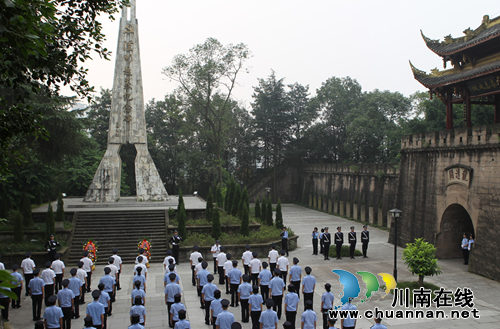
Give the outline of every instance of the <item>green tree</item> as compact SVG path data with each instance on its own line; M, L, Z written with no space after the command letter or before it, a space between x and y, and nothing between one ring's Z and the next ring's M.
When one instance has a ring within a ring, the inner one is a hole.
M207 197L206 206L206 213L205 213L207 221L208 220L212 220L213 216L214 207L213 204L213 197L212 190L210 187L209 192Z
M246 186L245 186L241 194L240 201L238 207L238 216L241 220L243 212L243 207L246 205L248 209L249 200L248 199L248 192Z
M433 245L427 242L422 238L416 239L414 243L408 243L403 251L403 260L413 275L418 275L418 282L420 287L423 287L424 283L424 277L438 275L442 273L441 268L437 266L436 249Z
M22 242L24 239L24 228L23 217L20 211L18 210L10 210L8 214L8 218L9 222L13 224L14 235L14 239L17 241Z
M276 218L275 223L276 227L280 230L282 230L283 226L283 220L281 202L279 197L278 200L276 210Z
M46 239L50 239L49 238L51 234L55 234L55 225L54 214L52 206L50 200L48 204L48 209L46 217Z
M232 114L235 104L231 99L237 76L244 68L244 61L250 57L250 52L245 44L223 46L218 40L209 37L204 44L199 44L190 49L189 53L175 56L171 66L165 68L162 73L179 84L179 92L199 114L201 121L199 125L209 127L209 138L213 147L215 155L215 166L219 182L222 183L222 172L223 152L231 127L228 123L232 121Z
M273 224L273 212L271 199L269 196L268 202L266 214L266 222L268 226L272 226Z
M261 216L261 214L260 201L258 196L257 199L255 203L255 216L256 218L260 218Z
M261 210L261 220L262 224L268 225L267 224L267 210L268 210L266 197L264 196L262 201Z
M235 190L234 197L232 203L232 208L231 213L233 216L237 216L240 203L241 195L241 189L239 184L235 184Z
M217 187L216 194L217 204L217 208L223 208L224 204L222 193L222 191L221 184L218 184Z
M182 194L182 190L179 190L178 205L177 209L178 215L177 213L178 227L178 231L179 235L183 238L186 238L187 236L186 226L187 216L185 208L185 206Z
M24 220L24 225L25 227L29 227L33 226L33 222L32 215L30 199L27 193L23 193L22 196L21 202L20 211Z
M64 222L65 219L64 204L62 196L62 195L59 191L57 201L57 205L55 221L60 222Z
M226 195L225 205L225 209L226 213L230 214L232 210L233 201L234 197L235 189L235 183L233 178L231 177L229 181L228 187Z
M219 239L221 235L221 228L220 217L219 208L215 208L213 212L212 223L212 229L211 236L215 239Z
M240 230L240 234L243 236L248 236L250 232L249 225L249 216L248 207L245 201L242 208L242 214Z

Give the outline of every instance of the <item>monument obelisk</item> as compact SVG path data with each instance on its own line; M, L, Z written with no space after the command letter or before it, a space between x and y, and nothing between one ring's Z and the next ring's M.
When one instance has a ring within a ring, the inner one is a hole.
M121 169L121 159L119 153L122 145L128 143L135 145L137 152L135 163L136 188L137 200L142 201L152 200L159 201L168 199L168 195L148 150L147 143L140 55L138 31L138 25L136 17L136 0L130 0L130 8L123 7L119 30L118 44L117 48L111 106L110 113L107 149L83 201L92 202L116 202L120 197ZM130 20L128 20L128 10L130 10Z

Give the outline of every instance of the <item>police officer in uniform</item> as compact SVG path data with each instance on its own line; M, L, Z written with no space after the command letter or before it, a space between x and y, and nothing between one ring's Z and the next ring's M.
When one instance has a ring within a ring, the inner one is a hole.
M356 258L354 256L355 247L357 242L357 240L356 232L354 232L355 227L353 226L350 227L351 231L350 233L349 231L349 236L348 238L350 246L350 258L352 259Z
M52 262L53 262L55 258L54 258L57 252L57 247L60 247L60 244L56 241L55 240L54 234L51 234L50 237L49 242L48 240L45 244L45 247L48 253L49 261Z
M368 258L367 255L367 251L369 240L369 231L367 231L367 226L365 225L363 225L363 229L364 229L361 233L362 250L363 254L363 258Z
M338 232L335 233L334 239L335 239L334 241L336 245L337 260L338 259L342 259L341 257L341 253L342 247L344 240L344 236L342 232L341 231L341 226L337 227Z
M182 240L182 237L179 236L177 230L175 230L174 233L174 235L170 237L169 242L172 246L173 254L173 256L175 260L175 264L179 264L179 258L178 260L179 254L179 250L180 246L179 245Z
M331 242L331 236L329 232L328 234L328 227L325 227L324 229L325 231L323 235L323 246L324 256L324 260L329 260L329 249Z

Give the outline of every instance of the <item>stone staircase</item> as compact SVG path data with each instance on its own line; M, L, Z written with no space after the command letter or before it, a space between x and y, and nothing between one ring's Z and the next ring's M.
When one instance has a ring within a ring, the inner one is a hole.
M138 250L137 246L140 240L146 237L151 241L152 249L152 258L151 262L162 262L166 255L167 247L166 233L165 210L125 211L107 211L77 212L76 224L67 262L67 267L74 267L82 257L83 244L91 238L94 240L98 247L97 260L97 264L107 264L108 257L112 255L112 249L116 247L119 251L118 255L121 256L124 263L129 264L134 263Z

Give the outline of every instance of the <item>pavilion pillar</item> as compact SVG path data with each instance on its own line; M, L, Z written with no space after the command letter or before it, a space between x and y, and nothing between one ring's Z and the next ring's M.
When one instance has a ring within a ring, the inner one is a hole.
M495 94L497 95L494 95L494 122L495 124L500 123L500 96L499 94Z
M452 97L452 93L451 91L447 91L445 95L446 105L446 129L449 130L453 129L453 110Z

